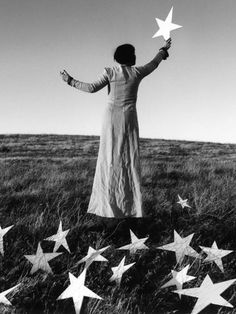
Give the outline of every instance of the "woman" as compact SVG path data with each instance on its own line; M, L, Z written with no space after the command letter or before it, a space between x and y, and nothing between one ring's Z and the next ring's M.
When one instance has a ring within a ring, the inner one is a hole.
M135 53L135 48L129 44L122 45L117 48L114 54L114 59L117 63L112 67L106 67L100 78L92 83L88 83L82 82L73 78L64 70L61 74L63 79L71 86L83 91L93 93L98 91L108 85L108 103L104 114L98 156L91 197L88 208L88 212L98 216L112 218L143 217L141 186L140 155L139 142L139 131L136 107L137 93L139 84L143 78L150 74L157 68L161 61L166 59L169 56L168 51L171 45L171 39L166 41L166 45L160 49L156 56L150 62L143 66L135 67L136 58Z

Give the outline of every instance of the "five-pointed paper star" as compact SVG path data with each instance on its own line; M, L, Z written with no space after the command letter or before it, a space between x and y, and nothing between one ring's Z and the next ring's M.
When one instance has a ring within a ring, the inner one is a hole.
M168 40L170 37L170 33L171 31L182 27L182 26L172 23L172 21L173 7L172 7L165 21L164 21L160 19L156 18L156 21L159 27L159 30L154 34L152 38L159 37L159 36L163 36L165 40Z
M174 277L161 287L162 288L164 288L169 287L174 285L177 287L177 291L178 290L182 289L183 284L196 278L196 277L191 276L187 275L188 270L190 266L191 265L188 265L180 271L178 272L174 270L171 270L172 276L172 277Z
M181 238L179 234L174 230L174 242L171 243L157 248L158 249L166 250L175 252L176 256L177 263L180 263L186 254L187 255L196 258L201 258L199 254L192 248L189 245L191 241L194 234L192 234L184 238Z
M0 293L0 303L2 303L6 305L12 305L11 303L5 296L13 290L17 288L20 284L17 285L5 291Z
M189 207L187 208L191 208L187 203L188 199L183 200L178 194L178 198L179 200L180 201L176 202L180 204L182 208Z
M49 261L61 254L63 253L43 253L40 243L39 242L37 249L36 255L25 255L25 256L33 265L30 274L32 274L38 270L40 269L48 273L52 273L51 267L49 266L48 261Z
M70 285L64 291L57 299L58 300L69 298L73 298L74 305L76 313L77 314L81 313L80 312L84 296L92 298L103 299L96 294L86 287L84 285L86 273L86 267L77 279L73 274L69 273Z
M62 230L62 222L60 221L57 233L56 234L49 237L44 240L50 241L54 241L56 242L54 248L53 252L56 252L61 245L70 253L71 253L67 243L66 238L67 235L70 230L70 229L63 231Z
M6 228L2 229L0 225L0 252L3 256L4 254L3 239L4 235L14 226L12 225Z
M89 247L87 255L78 262L77 265L82 263L86 261L85 268L87 268L95 261L103 262L108 261L107 259L100 255L110 246L108 246L101 249L97 250L96 250L91 247Z
M219 295L222 293L231 285L236 281L236 279L226 281L219 283L214 284L208 274L204 279L200 287L196 288L192 288L173 291L174 292L179 294L180 295L184 295L198 298L198 299L191 314L197 314L207 306L210 304L214 304L217 305L230 307L234 307L222 297Z
M132 254L134 253L138 250L145 249L149 249L144 243L148 238L149 237L138 239L135 234L130 230L131 242L130 244L123 246L117 249L120 250L130 250L131 255Z
M111 268L113 273L112 278L111 276L110 281L115 281L120 285L123 274L125 272L131 267L135 264L135 262L127 265L124 265L125 261L125 257L124 256L120 263L117 267L113 267Z
M219 267L222 272L224 272L222 260L220 259L234 251L230 250L226 250L218 249L216 242L214 241L211 248L209 247L200 246L200 247L207 255L207 257L203 260L206 261L214 261L218 267Z

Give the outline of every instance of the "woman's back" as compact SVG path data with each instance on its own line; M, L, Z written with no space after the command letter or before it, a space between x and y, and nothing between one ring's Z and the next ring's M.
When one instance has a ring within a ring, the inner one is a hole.
M108 102L117 106L121 106L122 107L132 103L135 105L137 98L138 87L141 80L141 77L138 72L134 66L117 65L110 68L105 68L108 76L109 82L109 98Z

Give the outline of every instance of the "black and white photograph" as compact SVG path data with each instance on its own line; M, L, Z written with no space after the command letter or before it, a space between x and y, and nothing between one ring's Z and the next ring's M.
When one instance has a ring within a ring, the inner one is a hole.
M235 98L236 57L236 0L66 0L0 0L0 40L1 44L0 99L0 313L11 314L227 314L236 313L236 106Z

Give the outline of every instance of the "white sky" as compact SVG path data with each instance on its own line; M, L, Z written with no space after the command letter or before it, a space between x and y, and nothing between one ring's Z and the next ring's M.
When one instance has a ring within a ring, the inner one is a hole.
M157 70L143 80L139 89L137 105L140 137L226 142L236 143L236 116L235 93L236 61L235 55L236 45L236 0L230 0L145 0L39 0L0 0L0 38L1 42L0 75L1 92L0 97L0 133L46 133L100 135L101 123L107 100L107 87L95 94L81 92L66 85L59 76L59 71L65 69L73 76L82 81L89 82L96 79L105 66L113 65L113 53L118 44L131 43L136 47L137 65L141 65L151 60L164 42L162 38L152 38L158 28L155 18L165 19L173 5L173 22L184 27L172 32L173 45L170 51L170 58L162 63Z

